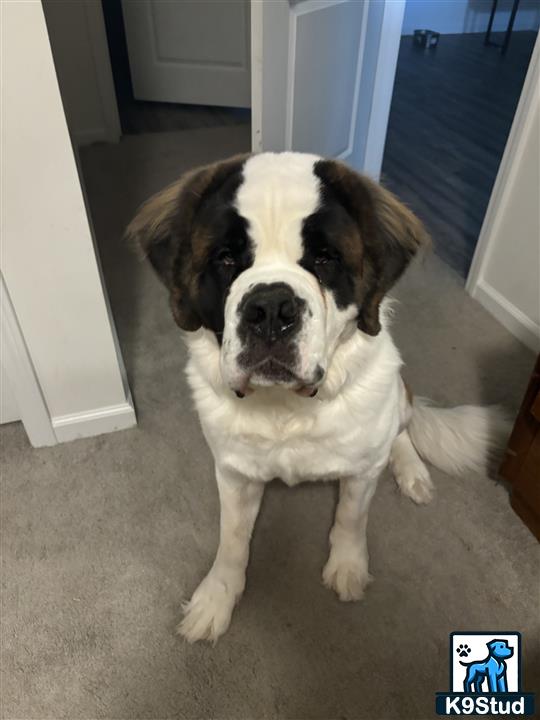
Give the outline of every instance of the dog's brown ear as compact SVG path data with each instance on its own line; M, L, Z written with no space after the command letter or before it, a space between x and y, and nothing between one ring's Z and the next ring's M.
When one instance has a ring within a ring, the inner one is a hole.
M358 327L366 333L374 335L380 331L379 308L380 302L400 277L417 252L430 246L430 238L422 222L401 202L390 192L378 184L367 178L362 178L371 199L374 216L374 226L371 232L367 232L363 237L366 253L366 274L367 290L359 313Z
M360 246L353 249L356 257L356 295L359 312L357 322L359 329L373 336L380 332L379 306L383 298L399 278L415 254L423 247L430 246L429 236L420 220L390 192L371 179L354 171L338 161L329 160L317 163L316 171L323 183L330 187L336 197L356 223L359 233L357 240Z
M243 165L249 155L242 155L189 172L174 183L152 197L141 206L126 230L126 236L150 262L162 281L169 290L172 313L177 324L184 330L195 331L202 325L197 309L197 270L194 261L200 252L201 235L197 233L197 213L204 200L221 186L229 176Z

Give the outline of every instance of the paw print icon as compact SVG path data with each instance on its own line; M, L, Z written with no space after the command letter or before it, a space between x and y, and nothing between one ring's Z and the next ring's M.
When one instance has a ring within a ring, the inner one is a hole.
M456 651L459 657L468 657L471 651L471 648L466 644L460 644L456 649Z

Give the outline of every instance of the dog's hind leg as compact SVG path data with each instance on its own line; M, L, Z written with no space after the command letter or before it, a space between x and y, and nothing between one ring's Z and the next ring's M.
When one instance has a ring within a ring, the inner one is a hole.
M480 676L479 679L475 680L474 685L474 692L477 693L481 693L483 692L482 688L484 681L485 678L482 676Z
M425 504L431 501L433 494L433 485L430 477L430 473L418 454L412 442L406 427L396 438L392 446L390 458L390 465L397 484L403 494L419 504Z
M466 676L463 683L463 691L470 694L473 690L473 684L475 680L475 676L471 669L467 667Z

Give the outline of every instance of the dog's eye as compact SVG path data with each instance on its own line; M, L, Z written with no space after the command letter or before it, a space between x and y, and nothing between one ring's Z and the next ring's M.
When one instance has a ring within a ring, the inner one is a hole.
M315 259L315 265L323 265L333 261L337 259L335 255L330 251L326 249L322 249L317 252Z
M223 248L217 253L216 257L216 261L223 265L228 266L232 266L236 264L235 258L229 248Z

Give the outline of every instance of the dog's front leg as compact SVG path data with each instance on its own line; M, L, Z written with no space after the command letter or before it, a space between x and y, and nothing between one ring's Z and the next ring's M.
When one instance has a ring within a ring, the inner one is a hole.
M259 509L264 489L263 483L254 483L215 468L220 500L220 543L214 563L209 573L201 583L190 600L184 607L184 617L177 630L189 641L208 640L214 642L228 629L234 607L243 592L245 584L245 574L248 561L250 538Z
M504 670L503 674L496 678L496 692L508 692L507 684L506 679L506 670Z
M329 588L334 590L342 601L352 601L361 599L365 589L371 578L368 571L368 556L366 532L369 506L377 484L377 478L349 478L340 480L340 494L333 527L330 533L330 555L323 571L323 582Z

